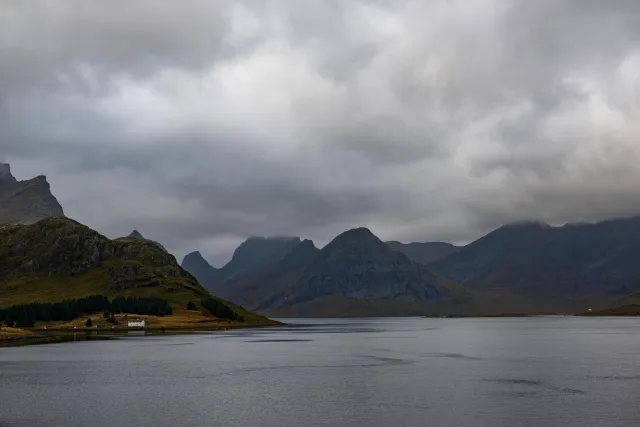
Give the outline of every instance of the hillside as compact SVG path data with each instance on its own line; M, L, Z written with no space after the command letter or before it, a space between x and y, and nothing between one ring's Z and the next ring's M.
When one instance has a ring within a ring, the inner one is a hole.
M0 308L21 304L29 304L37 302L56 302L96 295L102 295L112 298L118 296L149 298L160 298L167 301L175 308L184 308L190 300L199 306L208 300L215 300L237 313L250 323L259 323L267 320L232 304L215 298L197 282L195 278L180 267L173 256L159 249L154 243L134 238L123 238L111 240L85 226L67 218L48 218L31 225L4 226L0 228Z
M282 315L318 316L383 315L395 315L427 313L432 308L439 304L447 305L455 303L457 297L444 279L434 274L426 267L411 260L404 254L394 251L381 241L367 229L361 228L347 231L337 237L317 254L301 275L299 279L257 307L260 311Z
M438 260L443 259L455 253L461 249L460 247L448 243L440 242L431 242L421 243L415 242L406 244L396 241L384 242L392 249L403 253L414 261L425 265Z
M11 173L10 165L2 163L0 163L0 224L30 224L47 217L56 216L64 216L63 210L55 197L51 193L49 184L44 176L39 176L30 180L24 181L17 181Z
M468 245L449 257L430 264L430 267L442 275L464 286L493 298L503 308L541 310L581 310L586 306L602 304L615 298L640 290L640 263L636 262L640 250L640 217L614 220L591 224L571 224L560 227L554 227L539 223L521 223L504 226Z

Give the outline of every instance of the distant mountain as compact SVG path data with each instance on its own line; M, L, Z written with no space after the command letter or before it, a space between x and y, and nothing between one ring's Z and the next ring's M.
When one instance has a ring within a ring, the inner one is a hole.
M0 163L0 224L31 224L48 217L64 216L63 210L56 198L52 195L49 184L44 176L39 176L30 180L24 181L17 181L11 173L10 165L2 163Z
M304 240L293 248L281 259L276 263L249 271L227 281L224 286L220 288L220 296L249 309L254 309L276 294L280 293L297 282L313 262L320 251L315 246L311 240Z
M415 242L406 244L396 241L390 241L385 243L394 250L404 253L406 255L414 261L423 264L427 264L445 258L461 249L460 247L448 243L440 242L433 242L419 243Z
M220 269L213 268L202 256L199 252L193 252L185 257L182 264L185 269L198 278L203 285L217 294L225 293L224 283L241 275L276 263L286 255L302 241L297 237L251 237L246 240L236 249L230 262Z
M495 299L503 309L521 309L525 307L537 310L570 310L584 308L585 304L601 302L614 297L640 291L640 263L637 258L640 253L640 217L599 222L595 224L570 224L560 227L554 227L541 223L518 223L504 226L468 245L448 257L430 264L430 267L442 275L466 287Z
M264 267L277 262L290 252L290 250L302 242L299 237L250 237L238 247L234 253L231 261L220 269L225 281L231 279L243 273L259 268Z
M222 276L219 272L219 270L209 264L203 257L200 252L196 251L188 254L184 257L181 266L195 277L196 277L199 282L208 289L217 287L222 281Z
M264 311L290 315L313 316L388 315L412 314L425 313L425 305L443 302L451 302L453 296L445 281L426 267L411 260L406 255L393 250L364 227L345 232L337 237L317 254L308 265L298 280L264 302L258 308Z
M147 241L155 245L160 249L165 252L168 253L168 251L158 242L151 240L145 238L138 230L134 230L131 234L129 234L128 238L131 238L139 240Z

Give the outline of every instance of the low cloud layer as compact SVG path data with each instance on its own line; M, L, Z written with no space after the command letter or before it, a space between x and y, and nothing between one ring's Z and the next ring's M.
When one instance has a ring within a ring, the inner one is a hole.
M67 214L113 238L137 228L178 255L198 248L216 264L223 264L239 241L250 235L300 235L324 244L342 230L366 225L382 238L409 241L442 240L463 244L504 223L530 219L558 223L595 220L640 213L640 3L633 1L377 1L184 1L91 2L66 0L19 2L0 1L0 160L9 161L18 179L46 173Z

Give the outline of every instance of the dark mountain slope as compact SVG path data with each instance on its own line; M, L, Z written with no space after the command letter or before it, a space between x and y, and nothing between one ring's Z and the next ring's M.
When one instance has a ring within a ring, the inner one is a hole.
M0 224L30 224L44 218L58 216L64 216L63 210L57 200L51 193L49 184L44 176L39 176L30 180L24 181L17 181L13 176L9 165L0 163Z
M413 309L426 303L443 302L451 301L452 295L444 280L434 274L426 267L411 260L404 254L394 251L381 241L367 229L360 228L348 231L340 235L320 251L300 279L293 285L261 304L259 308L268 312L295 312L299 315L310 316L321 316L332 310L330 301L340 301L341 308L338 315L349 315L351 308L357 306L371 315L383 311L385 304L395 306L393 312L397 315L407 312L409 306ZM305 310L299 311L300 306L305 306Z
M226 281L234 278L241 274L276 263L291 251L290 250L302 242L298 237L251 237L246 240L236 249L230 262L219 270Z
M183 268L197 278L200 283L208 289L216 288L222 281L222 276L219 271L219 270L209 264L203 257L200 252L196 251L186 255L181 264L182 268Z
M403 253L414 261L425 265L438 260L445 258L461 249L460 247L448 243L440 242L431 242L421 243L415 242L406 244L396 241L390 241L385 243L394 250Z
M230 262L220 269L213 268L202 256L199 252L190 253L183 259L182 267L197 277L202 284L217 295L227 293L227 287L225 283L247 273L275 264L290 252L292 248L300 244L300 239L296 237L251 237L246 240L236 249Z
M305 240L291 249L288 254L276 263L271 265L253 270L229 280L223 288L223 292L220 296L250 309L254 309L274 295L279 293L293 285L301 278L305 271L314 261L319 252L311 240Z
M494 295L513 296L530 300L533 306L539 308L570 309L581 306L585 302L633 292L640 289L640 264L637 259L640 248L640 218L629 218L602 222L594 224L572 224L561 227L554 227L538 223L523 223L504 226L463 248L458 252L442 260L430 264L431 268L454 281L474 290Z

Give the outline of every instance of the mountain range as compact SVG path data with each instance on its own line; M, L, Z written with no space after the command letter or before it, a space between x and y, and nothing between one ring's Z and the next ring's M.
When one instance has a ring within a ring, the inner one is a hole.
M406 244L395 241L383 242L365 227L345 231L320 250L312 241L293 237L250 237L237 248L230 262L222 268L212 267L198 251L184 257L182 267L213 294L260 313L278 316L349 316L467 314L513 312L563 312L582 311L587 307L606 308L640 300L640 264L636 259L640 249L640 216L592 223L570 224L558 227L536 222L508 224L465 246L456 246L441 242L417 242ZM43 176L20 183L12 175L8 165L1 165L0 171L0 224L31 224L39 218L64 215ZM154 247L166 256L172 257L160 243L148 239L135 230L124 241L137 241ZM47 261L50 271L55 271L57 263L43 255L43 260L17 264L12 274ZM60 240L52 243L51 251L68 237L60 230ZM83 248L74 245L72 257ZM13 260L22 253L15 246ZM39 245L37 251L45 253L47 248ZM68 238L77 241L77 232ZM0 279L8 271L0 271Z
M640 292L640 263L635 261L640 249L640 216L592 223L570 224L559 227L537 222L525 222L506 225L465 246L458 246L437 242L403 244L395 241L383 243L367 229L354 229L342 234L320 251L308 240L292 248L289 253L273 253L280 259L258 268L249 268L232 278L216 277L215 290L226 298L261 312L282 316L293 315L310 316L355 314L360 315L453 313L550 312L579 311L591 306L605 308ZM189 255L184 261L195 259L209 271L216 271L199 255ZM201 281L208 286L207 276L202 276ZM191 266L186 262L182 265L191 272ZM242 245L251 245L251 239Z

